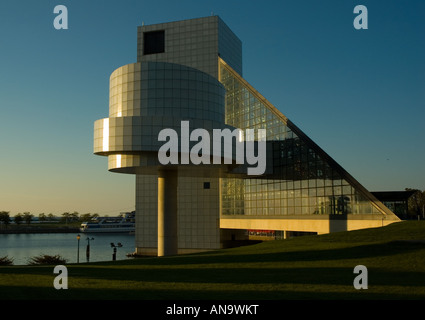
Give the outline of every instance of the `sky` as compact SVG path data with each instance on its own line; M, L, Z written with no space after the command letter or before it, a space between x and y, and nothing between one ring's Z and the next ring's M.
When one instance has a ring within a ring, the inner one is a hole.
M109 76L117 67L136 62L137 26L217 15L223 20L242 41L243 55L243 77L353 176L370 191L401 190L408 188L425 189L425 1L404 0L373 1L329 0L253 1L219 0L143 1L57 0L53 1L1 0L0 5L0 211L9 211L12 216L21 212L61 214L65 212L94 213L110 215L134 209L135 199L135 176L113 173L107 171L107 158L93 155L93 121L108 116ZM68 10L68 30L55 30L53 23L56 15L53 10L56 5L65 5ZM368 29L354 29L353 22L355 18L354 7L360 4L366 6Z

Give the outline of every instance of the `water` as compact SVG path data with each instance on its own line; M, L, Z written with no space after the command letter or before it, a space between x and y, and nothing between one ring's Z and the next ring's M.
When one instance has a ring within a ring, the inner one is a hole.
M116 260L128 259L125 254L134 252L135 244L135 236L130 234L118 233L92 234L80 234L79 246L78 247L77 233L47 233L45 234L0 234L0 257L8 256L8 258L13 259L14 265L27 265L30 258L43 254L52 255L59 255L67 260L67 263L76 263L79 250L79 262L83 263L87 262L86 253L87 244L88 244L87 238L94 238L94 240L90 240L90 251L89 262L104 261L112 261L113 248L111 247L111 243L117 244L120 243L124 246L117 248L116 255Z

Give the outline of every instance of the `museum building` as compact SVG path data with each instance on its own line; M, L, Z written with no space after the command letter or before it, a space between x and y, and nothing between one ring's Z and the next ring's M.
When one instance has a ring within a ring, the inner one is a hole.
M108 169L112 172L132 174L136 175L136 220L135 253L143 255L168 255L204 251L222 248L236 241L258 238L276 239L303 234L322 234L331 232L384 226L401 220L355 179L242 77L242 42L217 15L195 19L141 26L137 30L137 62L123 66L113 71L110 78L109 116L94 123L94 154L108 156ZM179 134L178 156L182 159L206 151L197 149L198 142L191 135L201 128L212 135L214 130L243 130L254 129L251 137L242 135L239 139L255 141L258 153L260 140L266 141L266 170L260 175L248 175L249 164L237 162L233 151L230 161L200 163L161 164L157 154L167 141L159 138L164 129L172 129ZM188 124L187 132L182 130L182 123ZM260 137L259 132L267 133Z

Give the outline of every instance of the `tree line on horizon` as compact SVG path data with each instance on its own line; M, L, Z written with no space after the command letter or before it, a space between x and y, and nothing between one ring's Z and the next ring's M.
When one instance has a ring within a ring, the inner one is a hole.
M59 222L66 223L79 222L83 222L88 221L99 216L97 213L86 213L81 215L77 212L65 212L60 216L53 215L52 213L48 214L42 213L38 214L38 219L34 219L36 215L34 215L29 212L19 213L12 217L10 215L10 211L0 211L0 223L2 224L9 225L12 221L18 225L24 223L29 224L35 220L42 222Z
M409 197L408 202L408 215L417 216L421 216L425 219L425 190L423 191L416 189L407 188L404 190L409 191L416 191Z

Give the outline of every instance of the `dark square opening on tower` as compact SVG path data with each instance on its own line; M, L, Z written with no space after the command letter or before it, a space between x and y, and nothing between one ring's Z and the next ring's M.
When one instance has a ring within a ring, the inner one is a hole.
M165 32L166 31L162 30L161 31L157 31L145 32L144 35L143 44L144 42L143 53L144 55L151 54L161 53L165 51Z

